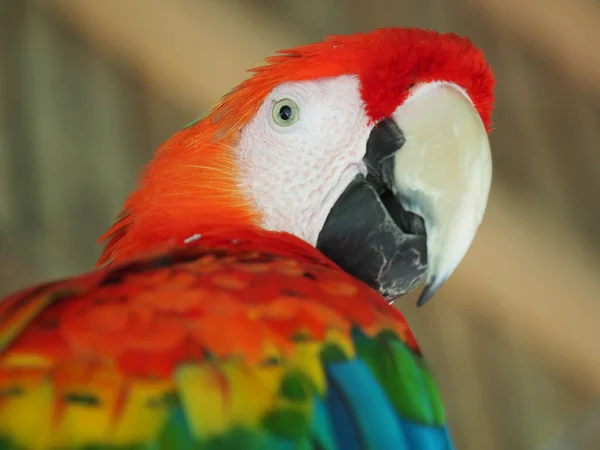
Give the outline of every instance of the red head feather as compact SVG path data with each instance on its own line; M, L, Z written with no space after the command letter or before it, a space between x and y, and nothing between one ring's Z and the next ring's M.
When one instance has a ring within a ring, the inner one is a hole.
M373 123L391 114L407 97L411 86L421 82L440 81L453 82L466 90L482 118L486 128L490 130L494 79L481 51L467 39L450 33L446 34L417 29L386 28L363 34L329 37L325 41L282 51L266 60L266 65L253 69L254 74L226 96L203 118L191 126L180 131L162 145L143 176L139 188L126 202L122 216L100 240L109 240L98 263L129 256L137 251L170 239L180 241L193 234L215 226L231 224L257 226L260 218L251 201L238 186L239 172L234 155L240 128L252 118L273 88L282 83L352 74L359 78L366 111Z

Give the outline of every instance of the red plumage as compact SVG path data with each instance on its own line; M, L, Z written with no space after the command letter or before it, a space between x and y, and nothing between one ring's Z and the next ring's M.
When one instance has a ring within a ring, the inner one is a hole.
M254 364L267 358L266 345L275 343L283 351L293 351L293 338L298 333L306 333L306 339L324 340L326 330L337 330L345 335L349 334L351 326L359 326L366 331L379 332L385 325L404 338L417 351L417 345L402 315L367 286L353 279L311 246L292 235L255 230L229 228L213 234L209 233L190 246L172 246L168 244L129 260L79 277L40 286L8 297L0 303L0 334L5 340L4 345L15 339L2 357L7 361L14 355L33 355L47 362L39 369L0 370L0 378L16 378L62 369L72 382L75 371L81 371L81 377L91 376L99 370L116 369L125 377L167 378L181 361L203 362L208 348L215 358L243 357ZM17 331L24 326L26 330L13 337L11 330Z

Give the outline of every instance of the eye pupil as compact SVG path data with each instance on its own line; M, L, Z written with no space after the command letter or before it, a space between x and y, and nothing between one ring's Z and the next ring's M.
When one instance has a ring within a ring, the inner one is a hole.
M294 124L298 120L299 116L299 109L297 104L292 100L288 98L283 99L278 101L273 105L272 110L272 119L275 125L279 127L288 127Z
M279 112L279 116L282 120L286 121L291 119L293 113L292 108L288 105L284 105L280 108Z

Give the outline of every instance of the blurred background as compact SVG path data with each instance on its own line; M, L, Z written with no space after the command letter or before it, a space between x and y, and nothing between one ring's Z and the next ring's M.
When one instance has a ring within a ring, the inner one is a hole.
M398 306L408 317L438 376L458 449L496 450L513 449L600 449L600 323L600 71L600 3L596 0L403 0L0 0L0 295L43 279L79 273L93 266L101 248L94 243L114 219L127 193L133 188L139 170L160 143L199 114L245 77L245 71L275 50L320 39L328 34L360 32L383 26L418 26L467 35L484 50L498 78L493 143L495 178L489 209L480 231L463 264L431 303L417 311L414 297L400 299Z

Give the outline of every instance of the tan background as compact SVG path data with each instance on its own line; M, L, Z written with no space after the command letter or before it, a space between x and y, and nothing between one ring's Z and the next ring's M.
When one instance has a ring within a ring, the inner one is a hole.
M416 311L413 297L400 302L425 348L440 382L458 449L600 449L600 408L593 409L600 394L600 213L600 3L596 0L353 0L0 0L0 295L38 280L81 272L91 267L100 249L93 242L107 228L136 179L136 173L157 146L245 77L244 71L278 48L317 40L328 34L361 31L388 25L426 27L468 35L486 52L498 79L493 145L495 177L489 211L473 246L459 270L426 308Z

